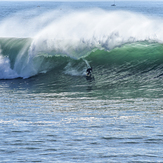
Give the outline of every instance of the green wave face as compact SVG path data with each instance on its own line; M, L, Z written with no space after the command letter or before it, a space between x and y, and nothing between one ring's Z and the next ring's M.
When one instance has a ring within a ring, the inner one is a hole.
M118 71L126 70L133 71L141 72L149 70L155 67L158 67L162 65L163 61L163 44L158 43L140 42L136 42L136 43L121 45L123 46L114 49L108 52L103 50L98 50L95 52L90 54L86 59L91 60L95 66L98 66L106 68L118 68Z
M105 49L90 48L90 52L88 47L86 53L79 54L79 48L76 52L74 49L74 53L72 56L60 50L59 53L57 50L53 49L42 48L42 50L38 50L39 48L33 44L33 39L29 39L25 38L24 39L18 38L0 38L1 52L1 71L3 71L0 79L7 78L8 74L16 73L12 78L22 77L23 78L27 78L38 74L42 72L47 72L53 69L53 71L63 70L66 74L80 76L84 75L86 68L91 65L93 68L97 76L102 76L102 80L110 80L110 78L124 78L128 76L146 76L147 74L152 78L158 77L162 75L163 65L163 47L162 43L145 41L143 42L127 43L108 51ZM6 71L2 69L9 69ZM81 49L84 47L81 45Z
M95 52L90 54L86 59L91 62L91 64L94 68L95 74L97 74L96 78L100 81L100 86L105 86L109 84L113 84L119 85L126 84L126 85L135 83L140 84L145 84L151 82L153 83L160 79L163 74L163 45L159 43L155 42L150 42L144 41L146 42L138 42L130 44L126 44L120 47L114 49L109 52L103 50L103 51L98 50Z

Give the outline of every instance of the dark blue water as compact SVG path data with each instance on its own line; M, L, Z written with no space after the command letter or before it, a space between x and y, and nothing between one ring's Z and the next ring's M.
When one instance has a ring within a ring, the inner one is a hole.
M163 2L129 2L117 2L115 7L111 6L112 2L6 2L0 2L0 141L0 162L4 163L23 162L115 162L141 163L163 162L163 132L162 128L163 120L163 92L162 88L163 84L163 48L163 34L162 30L163 20ZM93 66L93 71L94 79L88 80L85 78L86 70L88 66Z

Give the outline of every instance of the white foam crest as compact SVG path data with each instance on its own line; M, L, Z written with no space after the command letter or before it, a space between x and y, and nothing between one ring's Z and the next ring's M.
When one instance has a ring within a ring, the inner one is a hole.
M142 14L120 11L109 12L98 9L97 10L85 11L81 11L79 12L75 11L68 14L60 17L60 19L55 20L47 26L36 36L32 46L35 50L36 53L41 52L46 52L51 53L53 50L53 54L60 54L69 56L77 59L81 57L90 53L94 49L102 49L109 50L122 45L126 43L138 41L151 40L163 41L163 34L162 30L163 20L151 18L141 15Z
M10 61L8 57L4 57L2 54L2 51L0 46L0 79L11 79L19 77L18 76L18 75L15 71L10 68Z
M110 12L99 9L91 9L93 10L77 11L70 11L65 13L61 11L56 10L40 14L33 14L36 16L31 16L31 11L26 12L21 15L20 13L15 15L0 22L0 37L32 37L34 38L29 50L28 54L28 58L22 67L18 64L22 62L21 57L17 58L14 70L10 69L10 63L9 59L4 57L0 57L0 66L1 78L13 78L19 75L22 77L28 77L36 74L42 71L47 71L41 68L42 64L42 60L36 62L38 63L33 62L34 58L38 55L46 54L51 55L58 55L69 56L72 58L78 59L87 55L93 51L93 50L100 49L110 50L123 44L137 41L152 40L163 42L163 30L162 32L163 20L160 18L153 18L149 17L136 13L127 12L123 11L114 11ZM78 74L78 72L71 72L69 71L72 74ZM17 74L19 67L22 70ZM23 54L25 52L20 52Z
M33 57L32 59L28 53L28 45L24 45L24 46L20 51L16 59L15 65L14 66L14 70L18 73L20 77L27 78L31 76L33 76L37 74L38 73L38 69L35 67L38 65L33 64ZM38 63L41 64L41 63L42 62Z
M19 76L15 71L10 68L10 60L6 57L4 57L0 55L0 79L13 79L19 77Z

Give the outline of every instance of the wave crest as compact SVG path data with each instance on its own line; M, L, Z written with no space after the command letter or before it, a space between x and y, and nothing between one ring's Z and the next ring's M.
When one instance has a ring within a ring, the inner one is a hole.
M38 51L52 51L56 54L66 55L77 59L83 56L90 54L91 51L95 49L103 49L107 51L115 48L124 44L139 41L150 40L163 41L162 39L163 33L161 32L161 28L163 21L160 24L160 20L149 18L139 14L128 12L121 11L111 12L106 11L98 9L98 10L85 11L81 12L73 12L67 15L62 16L59 20L55 20L49 24L44 29L39 32L34 41L35 47Z
M162 42L163 40L163 36L162 27L163 21L159 19L150 18L140 14L123 11L117 11L111 12L99 9L91 9L93 10L77 11L70 11L65 14L63 12L59 13L55 11L42 14L34 18L30 17L28 22L32 22L30 28L29 37L33 36L33 39L19 39L16 37L13 39L5 38L1 38L0 42L2 51L1 56L6 56L7 59L1 58L0 70L4 75L6 69L10 70L10 74L15 74L11 76L6 73L5 78L9 78L20 77L27 78L31 76L36 75L41 72L46 72L53 68L64 65L64 66L69 62L68 58L77 60L87 57L95 61L96 59L88 57L94 52L97 52L97 50L111 52L117 47L121 48L120 52L124 55L126 54L121 47L124 45L139 42L149 41ZM22 28L18 36L23 35L20 37L27 37L22 30L27 31L29 27L22 26L24 19L17 17L16 20L23 20L20 27L20 21L14 23L15 29L18 25L18 29ZM35 26L34 31L31 31L34 23L40 23L40 26L37 31ZM7 25L11 19L0 22L3 28L7 21ZM17 29L15 34L13 29L9 34L12 36L17 36ZM5 36L7 29L3 30L0 25L1 33ZM102 52L100 57L102 57L104 62L108 59L103 56L105 52ZM44 18L42 23L40 18ZM0 78L4 78L3 74ZM146 44L148 46L152 45ZM98 54L97 58L99 58Z

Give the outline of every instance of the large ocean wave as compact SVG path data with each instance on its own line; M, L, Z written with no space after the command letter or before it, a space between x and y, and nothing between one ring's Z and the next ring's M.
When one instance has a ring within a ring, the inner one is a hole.
M100 9L95 10L79 11L71 11L65 14L63 12L55 11L42 14L36 17L32 17L28 18L28 21L17 15L13 16L14 23L11 31L10 23L12 23L11 18L1 21L0 26L0 79L27 78L37 75L40 73L45 73L50 70L56 71L61 70L65 73L71 75L83 75L87 66L91 65L96 68L97 72L99 72L110 70L107 73L113 72L117 74L138 74L148 72L148 74L153 74L153 77L161 76L162 72L163 51L162 41L163 43L163 33L162 29L163 20L160 18L152 18L136 13L121 11L108 12ZM27 22L31 24L27 27Z

